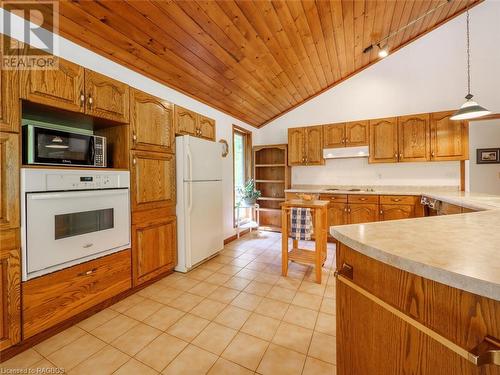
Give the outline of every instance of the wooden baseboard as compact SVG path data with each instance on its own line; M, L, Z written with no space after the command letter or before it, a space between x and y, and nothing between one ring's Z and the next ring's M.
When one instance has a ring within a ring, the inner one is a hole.
M237 239L237 235L235 234L225 239L224 240L224 245L225 245ZM249 233L250 230L248 229L246 229L240 232L240 237L248 233Z
M88 309L33 336L15 345L0 352L0 363L4 362L18 354L57 334L62 331L91 316L108 307L133 294L142 289L167 276L174 272L172 269L140 285L131 288L94 306Z

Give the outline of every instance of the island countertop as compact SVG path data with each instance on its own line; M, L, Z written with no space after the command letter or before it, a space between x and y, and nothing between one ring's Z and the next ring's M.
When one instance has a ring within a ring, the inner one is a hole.
M477 207L485 205L492 209L479 212L451 215L368 223L364 224L336 226L330 228L330 233L341 242L362 254L403 270L453 287L496 300L500 300L500 208L500 198L497 207L496 202L476 202ZM450 199L474 201L474 198L457 193ZM436 199L447 198L436 193Z

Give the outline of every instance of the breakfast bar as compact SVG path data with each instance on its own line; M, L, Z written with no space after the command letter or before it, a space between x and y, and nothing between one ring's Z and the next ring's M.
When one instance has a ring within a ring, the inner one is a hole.
M350 374L384 373L455 374L500 374L500 231L500 207L496 198L474 197L461 192L449 197L438 195L440 199L458 204L464 203L485 211L459 214L330 227L330 234L338 240L336 282L337 304L337 374Z

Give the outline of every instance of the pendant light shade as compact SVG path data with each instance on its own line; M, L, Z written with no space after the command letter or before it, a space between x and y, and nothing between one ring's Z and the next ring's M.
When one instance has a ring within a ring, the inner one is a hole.
M484 116L490 114L491 112L481 106L476 102L472 100L473 96L471 93L470 54L470 35L469 16L469 12L467 8L466 17L466 23L467 27L466 31L467 41L467 79L468 93L465 98L466 102L461 106L459 110L454 113L450 118L452 120L461 120L472 119Z

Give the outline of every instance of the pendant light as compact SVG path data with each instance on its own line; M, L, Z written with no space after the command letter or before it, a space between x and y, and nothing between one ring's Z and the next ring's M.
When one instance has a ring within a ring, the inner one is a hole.
M470 37L469 16L469 12L467 8L466 15L467 39L467 77L468 93L465 97L466 101L450 118L452 120L463 120L476 118L484 116L490 114L491 112L481 106L476 102L472 100L473 96L471 93L471 83L470 60Z

